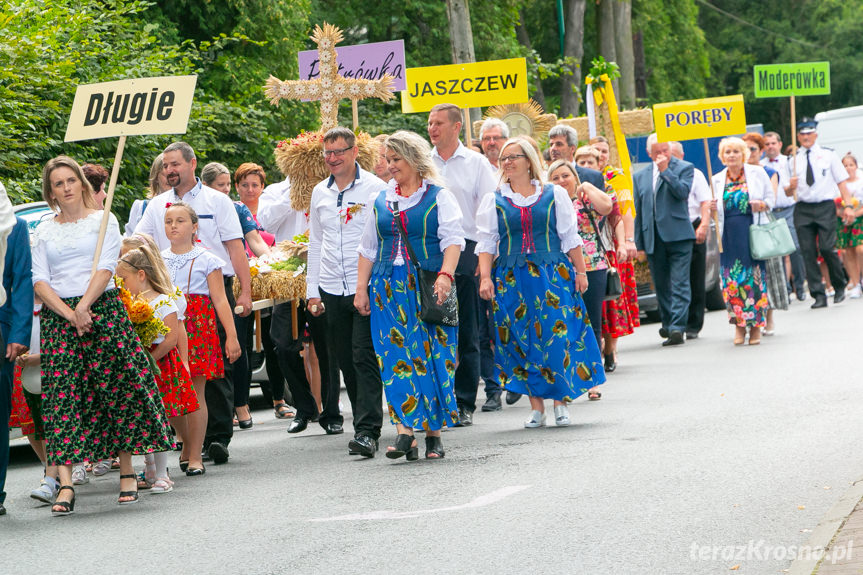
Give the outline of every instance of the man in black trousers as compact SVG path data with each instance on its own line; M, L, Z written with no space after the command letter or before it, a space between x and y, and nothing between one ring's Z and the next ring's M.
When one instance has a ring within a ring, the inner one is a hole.
M357 162L358 150L353 132L347 128L334 127L325 134L323 145L324 159L332 175L313 189L309 214L309 240L307 286L308 309L312 316L318 316L326 310L330 377L331 384L327 402L338 398L340 369L343 375L354 416L354 437L349 443L349 454L373 457L378 448L383 416L382 403L383 386L371 335L370 316L362 316L353 306L357 283L358 249L367 217L372 217L374 197L388 186L375 175L360 168Z

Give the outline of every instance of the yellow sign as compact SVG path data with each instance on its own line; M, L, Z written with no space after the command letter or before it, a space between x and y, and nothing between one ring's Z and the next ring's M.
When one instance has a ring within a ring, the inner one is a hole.
M197 76L186 76L158 77L125 80L78 86L73 104L65 137L66 142L119 136L186 133Z
M525 58L513 59L406 69L406 78L407 90L402 92L402 113L424 112L441 103L450 103L463 108L522 103L528 101L528 81Z
M742 94L723 97L658 104L653 107L655 129L659 141L680 141L742 134L746 132L746 125L744 103Z

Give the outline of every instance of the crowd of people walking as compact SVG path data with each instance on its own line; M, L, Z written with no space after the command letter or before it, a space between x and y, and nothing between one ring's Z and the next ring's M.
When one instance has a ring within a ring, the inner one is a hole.
M646 260L660 307L662 346L676 346L698 337L704 318L705 247L713 218L723 247L719 271L735 345L755 345L776 330L772 310L788 309L791 294L803 301L807 284L816 308L827 306L826 276L836 302L859 296L863 253L863 187L854 156L842 158L815 144L815 123L807 119L799 124L800 149L792 160L778 154L782 144L777 133L723 139L719 149L724 169L710 181L684 158L679 144L648 138L649 166L633 175L633 190L619 190L620 169L609 164L610 143L599 136L580 148L578 132L560 123L548 133L547 161L531 137L510 137L508 125L494 118L483 123L477 144L460 142L462 111L454 105L435 105L428 117L428 139L407 130L378 136L379 152L373 174L359 166L355 133L339 126L324 133L321 156L331 175L314 187L308 213L291 206L289 178L268 186L264 168L249 161L234 171L214 161L199 169L195 151L183 141L170 144L153 160L147 195L133 204L123 236L112 213L100 243L106 169L61 155L44 165L42 196L52 210L27 238L27 226L13 217L5 192L0 205L0 237L7 238L0 321L7 356L1 372L0 415L22 426L44 466L44 478L31 495L58 517L75 513L75 488L115 467L120 469L118 505L136 504L139 491L173 492L168 453L178 450L178 467L189 477L204 476L207 464L228 463L233 432L254 427L249 405L253 319L249 258L270 253L278 243L309 232L305 301L266 309L261 322L275 418L288 420L287 433L301 433L316 421L329 436L345 433L340 391L343 380L353 417L349 454L372 459L379 452L385 409L397 433L384 452L387 458L415 460L421 456L416 434L424 433L424 458L445 458L441 429L472 426L480 383L487 395L480 411L495 412L527 395L531 406L524 428L547 425L546 402L550 398L556 427L573 423L567 405L582 396L599 401L600 387L619 366L617 341L640 325L634 265ZM769 213L788 222L797 248L789 257L753 258L748 230ZM135 330L140 302L161 327L146 341ZM4 513L8 437L0 437L0 514ZM143 471L135 473L131 456L145 455ZM230 199L232 182L241 201ZM844 249L844 268L834 246Z

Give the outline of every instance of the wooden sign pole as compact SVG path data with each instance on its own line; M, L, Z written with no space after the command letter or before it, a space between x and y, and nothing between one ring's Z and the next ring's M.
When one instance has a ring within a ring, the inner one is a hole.
M469 109L465 108L463 111L464 118L465 136L465 146L469 148L472 144L471 124L470 121Z
M713 175L708 142L707 138L703 138L704 149L707 168L708 172L707 176L711 192L711 196L714 201L716 199L713 187ZM715 226L714 228L716 236L719 252L722 253L723 249L721 238L721 233L718 218L718 214L715 210L713 213L713 219Z
M795 96L791 94L790 101L791 123L792 158L792 178L797 176L796 164L797 152L797 140L795 100ZM796 187L793 192L793 197L795 202L799 199Z
M358 127L358 102L356 99L352 99L352 112L353 130L356 131Z
M102 250L109 220L111 206L116 185L126 140L126 136L124 135L119 137L118 145L111 173L108 191L104 203L104 209L102 218L91 271L91 278L96 273Z

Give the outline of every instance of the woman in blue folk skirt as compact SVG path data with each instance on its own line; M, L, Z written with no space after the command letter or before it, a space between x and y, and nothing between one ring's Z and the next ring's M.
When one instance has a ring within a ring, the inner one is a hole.
M426 458L440 458L445 456L440 434L441 426L454 424L458 419L453 383L457 344L457 327L426 324L419 319L417 279L399 231L399 218L406 228L408 240L417 256L422 269L438 272L434 290L439 302L444 302L450 292L459 255L465 244L460 210L454 196L439 185L429 146L423 138L411 132L399 131L388 138L385 145L388 167L393 177L388 187L369 199L366 209L371 209L359 248L358 281L354 306L364 315L370 315L372 337L382 377L390 418L399 430L395 445L388 448L387 458L418 459L418 448L413 434L415 429L426 430Z
M500 381L508 391L530 395L532 410L524 425L529 429L545 425L544 399L554 399L555 425L569 425L570 419L566 404L606 380L596 336L588 323L582 295L588 285L575 211L566 191L561 187L543 183L539 160L533 148L526 140L515 138L506 142L500 154L502 184L494 194L483 198L477 214L477 225L480 237L477 247L480 265L480 297L494 300L493 308L496 331L495 359Z

